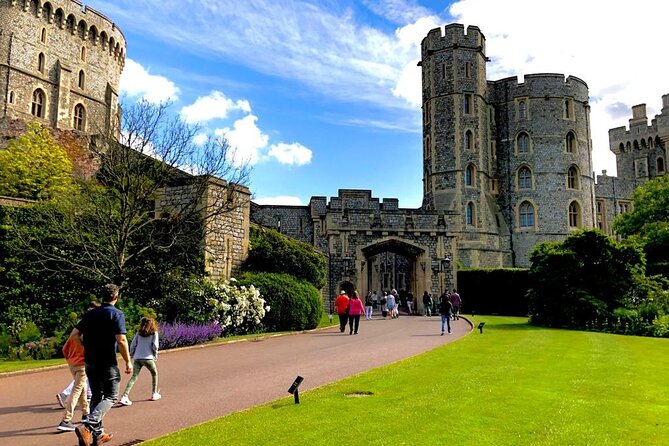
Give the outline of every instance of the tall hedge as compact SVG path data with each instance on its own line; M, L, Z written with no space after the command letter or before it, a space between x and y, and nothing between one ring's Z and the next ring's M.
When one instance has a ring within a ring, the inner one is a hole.
M491 314L496 314L514 316L528 316L528 304L527 293L529 286L529 271L525 269L467 269L458 271L458 292L463 299L462 313Z
M250 231L249 252L248 257L242 268L245 271L276 273L285 273L307 281L319 290L326 285L327 273L327 257L309 244L286 237L275 230L253 226Z
M312 329L317 327L323 312L321 296L319 291L310 283L287 274L267 273L262 272L256 273L246 272L237 277L238 285L254 285L260 292L270 309L263 319L262 323L270 331L288 331Z

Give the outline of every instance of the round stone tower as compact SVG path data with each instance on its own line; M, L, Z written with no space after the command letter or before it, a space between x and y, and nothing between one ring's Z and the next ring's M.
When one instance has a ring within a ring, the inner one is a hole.
M75 0L0 0L0 90L5 98L0 117L4 122L35 120L49 128L76 131L86 134L103 133L114 123L118 115L118 86L125 59L126 43L121 30L105 16Z

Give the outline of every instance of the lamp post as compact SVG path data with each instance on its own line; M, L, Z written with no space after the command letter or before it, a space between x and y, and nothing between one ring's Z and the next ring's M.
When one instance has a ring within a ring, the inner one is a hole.
M333 283L332 277L333 279L332 268L332 256L330 250L328 250L328 281L329 303L329 322L332 323L333 317Z
M443 294L445 290L444 289L445 281L446 283L445 274L447 266L451 261L450 257L446 255L446 257L438 260L440 260L440 264L439 265L440 269L441 277L443 281L441 285L441 293ZM448 288L447 285L446 288Z

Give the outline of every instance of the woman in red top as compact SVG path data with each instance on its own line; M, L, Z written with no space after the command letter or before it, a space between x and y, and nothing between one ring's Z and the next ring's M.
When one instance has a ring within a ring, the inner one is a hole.
M364 312L364 306L362 302L359 298L358 292L356 290L350 299L349 306L349 321L348 319L350 330L349 335L358 334L359 323L360 321L360 317Z

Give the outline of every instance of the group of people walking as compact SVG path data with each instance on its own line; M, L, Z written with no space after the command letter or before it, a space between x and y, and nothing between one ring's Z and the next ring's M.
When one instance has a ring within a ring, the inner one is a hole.
M152 394L150 400L154 401L161 398L158 388L158 374L156 364L159 343L158 326L153 318L142 318L139 329L129 347L126 335L125 314L115 306L119 298L119 287L111 284L104 287L102 304L91 303L80 321L76 324L63 348L63 353L73 377L73 381L70 394L64 398L63 392L57 395L58 402L65 408L65 413L57 429L63 431L75 431L79 442L79 446L90 446L105 443L112 439L112 434L105 432L102 421L107 412L116 404L131 405L129 394L142 368L146 367L152 375ZM117 360L117 349L125 363L125 373L132 375L126 386L122 398L118 397L121 376ZM72 421L77 406L82 412L81 424L75 425ZM87 397L90 388L90 404Z

